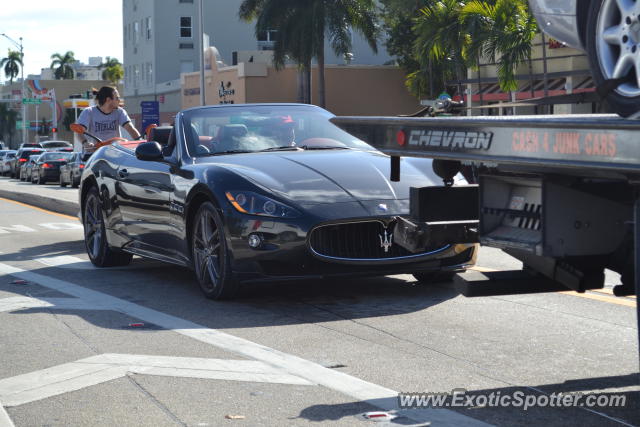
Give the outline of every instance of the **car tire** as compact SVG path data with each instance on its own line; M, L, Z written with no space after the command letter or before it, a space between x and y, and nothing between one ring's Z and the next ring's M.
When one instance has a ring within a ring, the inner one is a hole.
M107 267L128 265L131 261L133 255L111 248L108 243L106 236L106 231L102 209L102 203L101 198L96 187L92 187L87 193L83 207L83 213L82 217L83 223L85 248L91 262L98 267Z
M233 275L230 260L230 253L227 246L222 218L211 202L205 202L198 209L195 215L191 232L191 243L192 265L197 279L201 289L207 298L216 300L233 298L238 293L240 285Z
M627 43L625 47L615 44L610 44L603 40L602 34L604 30L625 21L625 16L621 17L617 2L611 1L598 0L590 2L586 31L586 48L592 74L596 87L600 86L607 80L625 76L615 74L614 70L617 62L623 54L630 54L635 58L634 63L640 65L640 46L632 45L631 40L622 32L620 37L627 37L628 43L621 40L621 44ZM623 117L627 117L640 111L640 66L634 65L628 67L626 75L632 77L629 82L623 83L609 93L606 98L611 111ZM640 16L629 17L630 22L637 24ZM628 53L625 48L630 49Z
M42 178L40 174L38 174L37 179L37 184L42 185L46 184L46 181Z
M65 187L67 186L66 182L64 182L62 174L60 174L59 182L59 186L64 188Z
M435 283L448 282L452 281L457 273L456 271L428 271L426 272L417 272L412 274L416 280L422 284L431 284Z

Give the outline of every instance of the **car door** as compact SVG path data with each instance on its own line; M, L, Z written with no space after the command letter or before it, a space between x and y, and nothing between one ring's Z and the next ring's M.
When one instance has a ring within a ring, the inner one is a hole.
M117 198L127 234L141 250L150 251L160 255L171 256L171 251L166 248L167 235L170 231L170 207L173 185L170 165L160 162L137 160L134 155L129 155L119 166L117 172Z

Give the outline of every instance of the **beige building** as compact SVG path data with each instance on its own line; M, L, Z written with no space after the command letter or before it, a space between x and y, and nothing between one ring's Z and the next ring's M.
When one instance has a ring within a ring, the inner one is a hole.
M568 47L557 41L538 34L533 42L531 68L528 63L520 65L517 71L518 89L511 93L502 92L498 84L496 64L485 59L481 64L480 70L469 70L466 80L462 82L466 87L465 101L474 107L491 106L493 108L473 109L471 115L489 115L512 114L512 108L495 108L502 103L530 99L582 93L588 94L596 91L590 73L588 59L584 52ZM571 114L599 112L601 107L599 103L592 102L561 104L557 103L535 107L516 107L516 114L533 114L538 113ZM468 93L473 94L470 101Z
M408 93L404 85L405 76L400 68L393 66L350 66L331 65L325 67L326 94L327 110L337 115L395 115L412 113L420 109L419 101ZM277 70L267 62L239 62L236 66L219 67L214 60L211 67L205 67L205 101L208 106L227 103L246 103L297 102L298 73L296 66L289 66L281 70ZM181 74L182 107L187 108L200 105L200 73ZM317 89L318 71L315 67L312 72L312 102L317 105Z

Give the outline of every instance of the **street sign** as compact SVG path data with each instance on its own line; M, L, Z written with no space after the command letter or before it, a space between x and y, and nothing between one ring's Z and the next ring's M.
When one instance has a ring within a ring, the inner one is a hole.
M141 103L142 127L141 131L145 132L146 128L151 124L159 125L159 103L156 101L142 101Z
M18 129L18 130L23 128L23 121L21 120L16 120L16 129Z
M22 100L23 104L41 104L42 102L42 100L41 99L33 98L23 98Z

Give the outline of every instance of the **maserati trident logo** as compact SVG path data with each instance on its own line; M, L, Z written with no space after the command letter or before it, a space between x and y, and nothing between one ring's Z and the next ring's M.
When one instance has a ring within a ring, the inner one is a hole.
M393 239L393 234L388 232L388 231L385 227L383 234L379 234L380 242L380 247L384 249L385 253L387 253L392 245Z

